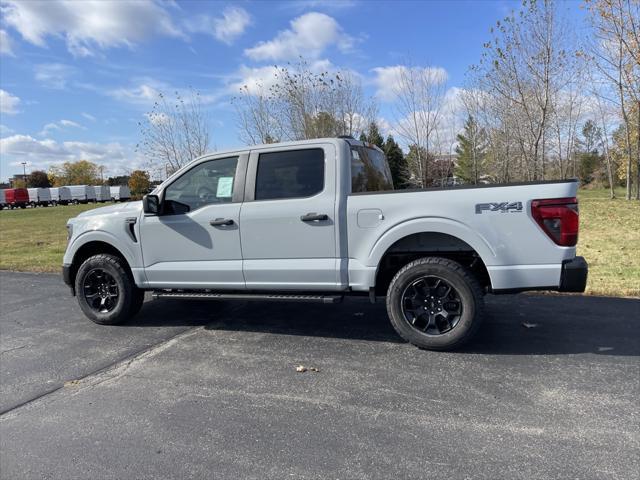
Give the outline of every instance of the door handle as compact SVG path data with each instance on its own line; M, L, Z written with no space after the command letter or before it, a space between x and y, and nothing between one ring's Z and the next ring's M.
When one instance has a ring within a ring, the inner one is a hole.
M300 220L305 222L320 221L324 221L329 219L327 218L329 218L327 214L308 213L302 216L301 215Z
M234 221L231 219L218 218L214 220L210 220L210 222L209 222L211 226L229 226L234 224Z

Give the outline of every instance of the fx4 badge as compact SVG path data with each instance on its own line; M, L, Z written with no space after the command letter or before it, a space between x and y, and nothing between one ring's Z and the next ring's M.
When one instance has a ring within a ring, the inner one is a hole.
M489 212L498 212L502 213L515 212L522 212L523 209L522 202L497 202L493 203L480 203L475 205L475 214L481 214L486 211Z

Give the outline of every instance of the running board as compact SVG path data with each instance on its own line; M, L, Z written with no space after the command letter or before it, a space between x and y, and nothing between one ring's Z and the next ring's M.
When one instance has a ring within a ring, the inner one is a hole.
M292 294L276 294L224 293L196 292L155 291L153 291L153 298L183 299L190 300L241 300L250 301L254 300L263 301L276 301L303 302L332 304L339 303L343 300L343 296L335 295L314 295Z

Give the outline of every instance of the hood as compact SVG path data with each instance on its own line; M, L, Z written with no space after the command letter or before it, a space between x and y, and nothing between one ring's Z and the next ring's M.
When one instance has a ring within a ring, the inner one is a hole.
M88 217L92 216L113 214L122 212L130 214L135 215L141 211L142 207L142 201L132 201L134 202L119 203L86 211L79 214L78 217Z

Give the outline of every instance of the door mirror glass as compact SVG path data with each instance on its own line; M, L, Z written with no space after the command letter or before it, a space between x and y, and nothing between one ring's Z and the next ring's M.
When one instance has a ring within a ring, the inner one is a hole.
M143 201L143 209L145 214L159 215L160 211L160 200L158 195L147 194L149 195L144 196Z

